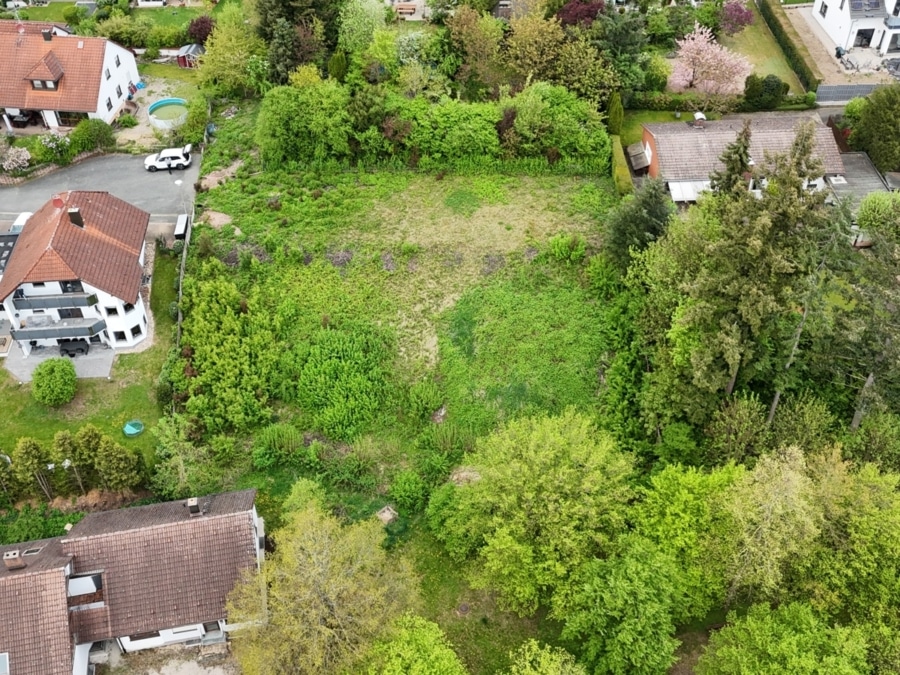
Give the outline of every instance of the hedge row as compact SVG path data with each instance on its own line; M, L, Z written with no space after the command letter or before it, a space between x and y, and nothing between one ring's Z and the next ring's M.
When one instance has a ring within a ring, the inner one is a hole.
M620 136L616 135L611 135L612 147L612 155L613 177L616 189L620 196L632 193L634 188Z
M761 14L783 51L787 61L807 91L816 91L823 78L821 72L816 65L804 43L790 22L781 4L775 0L757 0Z
M722 113L737 110L743 105L743 95L718 95L709 97L691 92L679 93L657 92L633 92L629 98L626 107L631 110L646 110L692 112L708 109Z

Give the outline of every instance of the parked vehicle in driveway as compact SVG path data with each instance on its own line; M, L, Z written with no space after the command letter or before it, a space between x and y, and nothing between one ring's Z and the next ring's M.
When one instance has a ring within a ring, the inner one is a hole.
M160 170L176 169L181 170L190 166L192 159L192 145L188 144L181 148L169 148L149 156L145 160L144 164L146 170L153 172Z

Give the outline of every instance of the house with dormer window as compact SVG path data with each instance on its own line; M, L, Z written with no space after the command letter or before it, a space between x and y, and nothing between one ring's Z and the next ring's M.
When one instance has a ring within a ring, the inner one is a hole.
M148 213L106 192L72 191L56 195L26 221L21 233L17 235L0 271L0 315L9 320L11 336L27 356L37 346L56 346L72 339L116 348L132 347L146 338L148 331L148 307L140 291L144 288L145 241L149 220Z
M813 16L833 41L835 46L847 50L857 47L874 49L881 56L900 52L900 0L815 0L813 8Z
M255 489L89 514L64 536L0 546L0 649L0 675L86 675L93 672L92 652L101 648L131 652L177 644L203 646L225 642L232 627L227 620L227 596L246 571L258 570L263 559L265 526L255 507Z
M25 22L20 22L14 31L5 26L0 32L0 105L3 111L3 120L7 131L31 124L39 124L52 129L74 127L81 119L94 118L110 123L125 108L129 93L134 93L139 77L134 54L106 38L65 35L47 26L39 31L30 29Z

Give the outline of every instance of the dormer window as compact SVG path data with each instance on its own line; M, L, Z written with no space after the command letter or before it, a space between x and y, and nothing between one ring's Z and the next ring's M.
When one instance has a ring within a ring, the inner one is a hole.
M51 90L55 90L56 88L56 84L54 81L46 80L48 81L44 81L44 82L46 89Z
M40 80L33 80L32 82L34 90L35 89L44 89L44 81Z

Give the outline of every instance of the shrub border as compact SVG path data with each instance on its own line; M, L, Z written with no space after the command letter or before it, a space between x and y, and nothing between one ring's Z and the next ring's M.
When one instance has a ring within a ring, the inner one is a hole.
M634 186L621 140L620 135L611 135L612 150L613 179L617 191L620 196L624 196L630 194L634 191Z
M762 16L782 50L788 63L800 81L807 91L816 91L818 86L823 80L822 74L799 35L788 18L783 7L778 3L771 0L756 0Z

